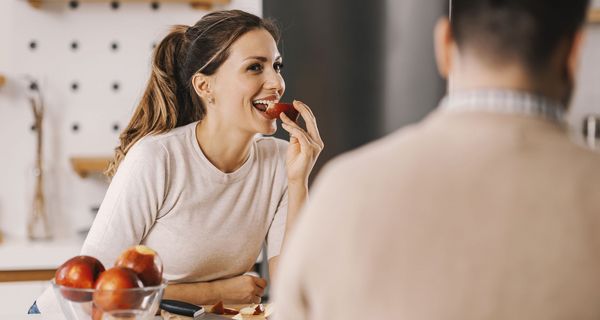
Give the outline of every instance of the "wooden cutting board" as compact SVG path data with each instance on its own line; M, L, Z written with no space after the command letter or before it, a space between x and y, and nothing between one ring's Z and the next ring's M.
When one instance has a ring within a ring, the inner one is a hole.
M164 310L161 310L161 315L164 320L189 320L194 318L185 316L173 314L168 312ZM242 316L242 320L266 320L269 318L262 315L256 316ZM224 307L232 309L239 310L238 311L245 307L252 306L251 304L240 304L238 305L224 305ZM270 316L273 305L268 304L263 304L266 310L265 314ZM211 309L212 305L207 305L203 306L207 311ZM228 318L234 319L235 315L221 315Z

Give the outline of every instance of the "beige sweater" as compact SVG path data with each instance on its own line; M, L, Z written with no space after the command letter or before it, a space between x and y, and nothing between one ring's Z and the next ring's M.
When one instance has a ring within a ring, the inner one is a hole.
M158 252L164 264L164 277L173 283L184 282L211 281L240 275L252 268L266 239L268 259L279 255L284 232L287 212L287 177L285 169L286 141L273 138L258 138L253 142L249 158L237 171L227 174L214 167L203 154L196 140L195 130L196 122L161 135L143 138L129 151L112 181L96 218L80 253L97 257L107 268L112 266L123 249L136 244L145 244ZM52 292L48 289L37 301L40 312L53 311L56 306Z
M600 155L573 144L560 126L534 117L477 112L437 111L425 121L342 157L326 167L318 179L282 259L275 291L278 320L395 319L428 320L547 320L600 319Z

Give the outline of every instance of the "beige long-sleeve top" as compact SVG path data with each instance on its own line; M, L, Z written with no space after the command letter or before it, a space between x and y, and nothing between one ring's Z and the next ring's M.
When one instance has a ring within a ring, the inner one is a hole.
M144 244L156 250L162 259L164 267L164 277L172 283L209 281L241 275L252 268L261 250L262 244L266 241L268 259L279 254L284 233L287 210L287 177L285 169L286 141L269 137L256 138L252 144L249 157L239 169L231 173L224 173L209 162L198 145L195 132L196 122L160 135L145 137L132 147L121 164L108 189L97 216L81 250L81 254L90 255L99 259L107 268L112 266L120 253L131 245ZM47 290L37 301L41 313L57 311L52 291Z
M342 157L327 166L317 180L309 201L283 254L275 290L278 320L394 319L429 320L509 320L600 319L600 156L570 142L564 129L550 122L535 117L479 112L437 111L425 121Z

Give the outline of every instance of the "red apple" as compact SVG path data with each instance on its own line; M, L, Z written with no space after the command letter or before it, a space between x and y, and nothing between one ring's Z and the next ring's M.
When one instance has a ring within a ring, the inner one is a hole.
M283 111L292 121L296 121L298 117L299 113L294 107L292 103L270 103L264 113L269 117L273 119L278 119Z
M136 309L141 302L144 296L143 292L136 290L123 290L127 289L143 288L143 284L134 271L128 268L116 267L107 270L101 274L96 283L93 299L95 306L99 307L102 311L107 311L129 309Z
M117 260L115 264L116 267L122 267L129 268L136 272L136 273L145 286L155 286L160 285L162 278L162 263L157 253L149 247L142 245L138 245L129 248L124 251Z
M68 260L59 267L55 274L55 280L56 284L66 287L84 289L92 289L95 287L95 283L99 276L105 269L101 262L95 258L90 256L77 256ZM92 300L92 294L84 292L77 292L73 290L64 289L60 291L66 299L79 302L90 301Z
M260 315L264 313L265 309L263 304L258 304L255 309L253 315Z

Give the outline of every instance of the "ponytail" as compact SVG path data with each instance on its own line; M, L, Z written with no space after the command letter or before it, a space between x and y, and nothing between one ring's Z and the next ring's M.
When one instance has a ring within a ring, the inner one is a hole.
M110 163L105 173L109 178L114 175L120 163L132 146L143 137L147 135L164 133L176 127L182 126L199 120L204 113L201 101L192 94L184 76L181 71L186 58L188 42L186 36L187 26L177 25L171 31L159 44L154 53L150 78L140 102L139 102L129 123L119 137L120 143L115 150L114 158Z

